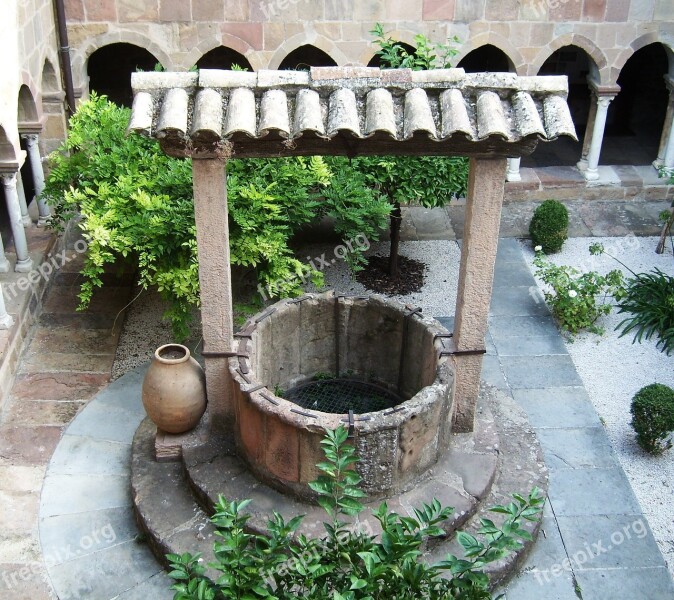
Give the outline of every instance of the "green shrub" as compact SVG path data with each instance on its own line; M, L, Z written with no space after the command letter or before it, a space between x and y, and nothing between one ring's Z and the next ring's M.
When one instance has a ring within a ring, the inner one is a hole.
M535 210L530 224L529 231L532 242L535 247L541 246L542 251L546 254L554 253L559 251L568 237L568 227L569 221L567 209L563 204L555 200L546 200Z
M50 156L51 169L44 196L53 208L53 226L59 228L68 220L81 213L80 227L88 246L80 293L81 309L86 308L95 290L103 285L102 275L107 265L128 258L137 264L142 287L156 286L169 307L164 316L171 321L176 339L185 339L193 307L199 304L198 262L194 218L191 161L172 158L163 154L156 140L126 134L130 111L92 93L90 99L82 104L70 122L69 137L59 150ZM228 186L231 262L254 272L261 287L277 297L297 295L302 292L301 283L307 279L316 285L322 285L322 273L296 258L291 247L292 235L304 225L329 213L336 218L338 230L345 241L364 235L370 243L376 241L390 211L388 201L364 183L363 176L356 173L350 176L348 160L336 164L337 175L320 156L261 160L232 160L228 162ZM347 257L355 268L363 263L363 246L355 245Z
M623 292L623 274L618 268L603 276L594 271L582 272L572 267L555 265L544 258L541 251L538 251L533 263L537 267L536 276L551 287L551 291L544 292L545 299L560 327L573 335L585 330L599 334L605 331L595 324L601 316L611 313L612 305L608 300L609 296L620 297Z
M382 527L380 540L346 522L346 518L358 516L364 508L360 501L364 495L359 486L361 479L354 467L358 460L353 447L347 444L348 431L341 425L337 430L327 432L322 444L326 460L317 466L323 474L311 485L328 517L324 536L310 538L296 534L303 518L296 517L287 522L275 511L268 524L268 535L252 535L245 530L249 516L243 512L249 501L229 502L220 497L212 520L216 528L215 561L211 566L218 574L217 581L208 580L198 555L168 555L172 570L169 575L174 581L174 600L213 600L217 598L253 600L261 598L284 600L303 598L314 600L490 600L489 579L483 570L485 565L500 560L521 547L521 540L531 540L531 535L521 526L523 521L538 521L544 502L537 488L526 498L514 494L514 501L506 506L495 506L491 510L506 517L501 527L488 519L481 519L480 539L460 531L456 537L464 552L463 559L449 554L441 563L430 565L422 560L424 544L431 538L441 538L446 534L441 526L450 516L453 509L443 508L436 499L414 511L414 516L402 516L390 511L385 502L372 514Z
M628 313L632 315L620 322L616 329L622 329L621 337L629 333L634 332L633 342L648 340L655 335L658 339L657 346L668 355L674 350L674 277L670 276L656 268L651 272L638 274L628 280L625 287L625 294L619 301L619 313Z
M674 390L666 385L654 383L643 388L633 397L631 408L632 419L631 424L637 435L637 441L642 449L651 454L658 455L672 447L671 435L674 430Z

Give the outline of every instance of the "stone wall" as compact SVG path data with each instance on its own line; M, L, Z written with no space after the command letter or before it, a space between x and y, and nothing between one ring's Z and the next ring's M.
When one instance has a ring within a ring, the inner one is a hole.
M492 44L505 52L519 75L535 75L548 56L561 47L572 43L586 50L594 62L601 85L614 84L622 67L633 52L650 43L659 41L674 49L674 3L670 0L222 0L66 0L72 46L75 52L75 82L86 87L86 62L90 54L102 46L119 41L132 43L148 49L169 70L187 69L211 49L224 45L246 55L254 69L277 68L285 56L302 45L311 44L328 53L339 65L366 64L374 54L369 32L376 22L382 22L394 38L411 44L416 33L423 33L438 42L455 35L460 39L458 61L472 50L486 44Z
M19 108L19 90L24 85L28 88L36 115L45 127L42 141L44 150L51 150L58 139L62 139L65 131L65 125L61 87L54 14L52 0L3 0L0 24L0 80L4 83L0 88L0 123L12 145L21 163L23 159L20 150L17 116ZM47 63L47 94L43 93L45 85L43 77Z

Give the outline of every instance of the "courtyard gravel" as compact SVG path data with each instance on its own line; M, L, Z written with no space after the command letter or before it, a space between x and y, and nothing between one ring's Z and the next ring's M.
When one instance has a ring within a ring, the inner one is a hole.
M606 330L602 336L584 332L572 339L567 336L564 341L585 388L606 429L610 441L653 531L654 536L668 564L669 571L674 575L674 519L672 515L674 504L674 454L671 450L658 457L651 456L640 449L630 424L630 402L636 392L643 387L655 382L674 387L674 356L668 356L657 349L655 339L632 344L633 335L622 336L614 329L627 316L614 310L597 323ZM662 255L654 253L659 238L626 236L607 238L575 238L567 240L561 252L547 257L556 265L569 265L581 270L591 270L605 273L618 267L629 277L630 272L608 256L591 256L589 252L590 243L602 243L608 252L623 262L636 273L649 271L656 267L668 274L674 273L674 259L670 244ZM530 268L535 271L533 265L534 253L529 241L522 241L521 247ZM546 286L538 281L541 291Z
M606 329L604 335L582 334L573 339L564 338L564 344L587 392L605 427L612 446L626 474L671 571L674 575L674 521L671 516L674 503L674 452L670 451L659 457L648 456L637 445L630 424L630 399L643 386L656 382L674 387L673 357L666 356L657 349L654 341L633 345L631 335L621 338L614 329L623 317L614 311L599 323ZM420 292L394 298L404 303L422 307L425 314L436 316L452 316L455 308L460 256L459 244L453 241L402 242L401 254L424 262L428 265L424 286ZM626 236L607 238L576 238L568 240L560 253L549 257L555 263L604 272L620 266L608 256L592 257L588 250L590 243L599 242L637 273L657 267L670 274L674 269L674 260L670 246L662 256L654 253L658 238ZM155 347L172 340L170 327L161 321L164 305L156 293L143 293L130 307L112 373L117 376L150 360ZM347 294L369 293L362 285L354 281L346 264L340 260L325 269L325 287ZM313 244L302 247L300 257L330 255L335 250L332 244ZM529 267L533 271L533 251L528 241L522 241L520 246ZM380 242L370 249L371 254L387 254L388 245ZM193 350L198 349L200 335L196 326L195 334L188 344Z

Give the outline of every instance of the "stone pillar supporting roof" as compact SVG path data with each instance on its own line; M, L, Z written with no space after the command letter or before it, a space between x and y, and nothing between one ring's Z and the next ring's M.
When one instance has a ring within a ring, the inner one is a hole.
M309 71L273 71L243 72L220 70L202 70L198 72L145 72L132 74L134 101L129 130L158 138L164 151L171 156L206 158L318 155L398 154L425 155L518 156L530 154L539 141L552 141L563 135L577 139L567 103L568 84L565 76L520 77L510 73L466 74L463 69L419 71L355 67L319 67Z

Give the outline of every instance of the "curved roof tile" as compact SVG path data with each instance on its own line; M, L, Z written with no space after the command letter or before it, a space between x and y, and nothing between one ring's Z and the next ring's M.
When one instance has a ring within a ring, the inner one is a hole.
M135 96L129 130L160 138L166 152L182 155L197 152L207 153L230 140L233 152L243 156L260 156L275 153L345 153L345 148L354 153L488 153L512 156L531 152L538 141L551 141L563 135L577 139L567 103L568 85L565 77L520 77L511 73L486 73L466 74L461 68L421 72L352 67L313 68L310 72L278 71L243 72L203 70L198 73L133 73L132 80ZM326 144L335 137L344 138L345 144Z

